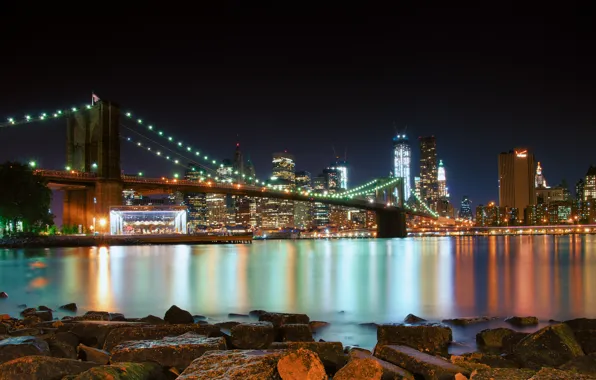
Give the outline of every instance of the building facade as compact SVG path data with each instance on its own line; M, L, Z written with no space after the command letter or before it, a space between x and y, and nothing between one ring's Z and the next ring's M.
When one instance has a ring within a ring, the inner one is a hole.
M408 139L405 134L398 134L393 139L393 159L394 177L403 178L404 186L405 202L409 198L412 189L411 184L411 166L412 156L411 147Z
M502 207L514 208L518 210L525 210L527 206L536 205L535 176L535 167L533 154L529 153L527 149L517 149L499 154L498 159L499 199L499 206Z
M436 205L438 198L438 169L436 143L436 138L433 136L419 137L420 147L420 196L421 200L425 201L431 209L436 210Z

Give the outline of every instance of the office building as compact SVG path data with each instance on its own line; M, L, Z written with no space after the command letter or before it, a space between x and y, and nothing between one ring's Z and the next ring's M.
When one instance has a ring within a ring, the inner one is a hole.
M411 163L412 159L411 148L409 141L405 134L398 134L393 139L393 157L394 177L403 178L404 184L404 191L405 197L404 201L407 201L411 193Z
M438 200L438 168L437 161L436 140L435 136L419 137L420 147L420 199L427 203L431 209L436 210L436 204Z
M535 174L535 166L534 155L528 152L528 150L522 148L499 154L498 161L499 203L500 207L514 208L518 210L525 210L527 206L536 205Z

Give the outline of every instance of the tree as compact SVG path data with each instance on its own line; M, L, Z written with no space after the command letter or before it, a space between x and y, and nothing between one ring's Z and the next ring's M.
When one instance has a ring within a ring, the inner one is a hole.
M0 165L0 230L16 233L18 224L21 223L23 232L38 232L45 229L47 225L53 225L53 216L49 211L52 195L51 191L42 177L34 174L29 165L25 165L17 162L7 162Z

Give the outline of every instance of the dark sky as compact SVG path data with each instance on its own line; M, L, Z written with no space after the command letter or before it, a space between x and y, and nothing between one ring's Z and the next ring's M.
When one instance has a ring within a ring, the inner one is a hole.
M271 176L271 153L285 149L296 156L297 169L318 173L333 159L333 148L342 155L347 151L352 186L388 173L392 168L392 139L396 128L406 127L415 151L414 173L418 174L418 135L436 135L439 157L445 161L449 186L456 208L463 194L468 194L476 205L497 199L497 154L519 146L529 147L542 163L547 180L554 185L565 177L571 185L595 162L596 80L592 21L587 10L558 8L549 13L543 9L498 8L330 8L281 8L226 5L219 9L167 9L166 5L154 11L142 7L114 12L102 22L98 17L76 17L68 13L3 19L1 34L0 117L18 117L88 103L92 89L102 98L111 100L216 158L232 157L236 141L254 161L259 178ZM0 160L36 158L43 167L63 168L65 160L65 123L53 122L0 129ZM125 172L159 176L182 170L133 146L123 144L122 165ZM89 9L100 9L100 3L89 3Z

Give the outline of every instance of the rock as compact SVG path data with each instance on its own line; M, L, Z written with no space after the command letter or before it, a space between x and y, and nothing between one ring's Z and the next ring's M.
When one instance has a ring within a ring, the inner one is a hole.
M312 332L314 332L322 328L329 326L329 324L328 322L320 321L310 321L309 324L309 326Z
M596 330L596 319L581 318L577 318L577 319L568 320L564 322L567 325L574 331L592 330Z
M148 326L142 325L121 327L111 330L107 336L103 345L103 349L107 351L111 351L113 347L123 342L128 341L148 340L161 339L168 336L178 336L188 332L192 332L209 337L220 336L221 332L217 326L209 325L185 324L180 325L164 325Z
M9 326L7 324L1 323L0 324L0 336L5 335L7 335L9 331Z
M20 304L16 306L19 307L17 308L23 309L27 308L27 305L25 304Z
M410 347L397 345L384 345L376 347L375 356L381 359L389 362L397 366L405 369L413 374L415 378L420 377L426 379L446 379L453 378L458 372L467 376L471 373L463 368L455 365L443 358L426 354Z
M240 324L241 324L241 322L233 321L228 321L224 322L221 322L213 324L221 329L229 330L234 327Z
M572 329L577 340L586 354L596 353L596 319L577 318L579 319L570 320L563 322L566 324Z
M166 380L167 378L162 367L156 363L146 362L148 363L119 363L111 365L107 365L97 366L73 378L73 380L103 380L107 379L114 380Z
M374 360L380 364L383 370L381 380L390 380L401 379L414 380L414 376L409 372L404 369L384 360L382 360L372 355L370 351L362 349L352 349L349 353L349 361L368 358Z
M148 323L146 324L152 325L156 325L165 324L166 322L161 318L156 316L150 315L147 316L139 319L139 322Z
M228 316L228 318L249 318L249 315L247 314L241 314L233 313L229 313Z
M106 351L86 346L83 344L79 344L77 348L78 359L85 361L93 362L101 365L105 365L109 364L110 357L110 353Z
M527 380L531 378L536 372L536 371L528 369L497 368L496 368L492 368L488 369L480 369L472 373L469 380Z
M326 380L327 376L323 365L317 354L305 349L299 349L297 350L288 352L280 358L277 364L277 370L282 380Z
M529 368L538 369L543 366L556 367L584 354L571 329L568 325L563 323L545 327L531 334L524 338L515 346L514 353L516 357L525 367Z
M357 358L349 361L347 365L343 367L337 372L333 378L335 380L350 380L357 379L378 380L382 380L383 368L379 363L371 358Z
M542 368L533 376L528 380L571 380L569 379L578 380L591 380L595 379L591 376L584 375L552 368Z
M452 340L452 332L450 328L446 326L438 324L424 324L415 326L400 324L383 324L377 330L377 345L405 345L416 349L420 351L441 354L446 354L448 346Z
M31 314L27 316L20 322L25 326L32 326L37 325L42 322L42 319L39 317L35 315L31 315ZM44 313L46 312L41 312Z
M459 356L457 355L452 355L450 359L452 363L467 369L494 368L517 368L521 367L517 363L507 359L502 356L482 353L478 352L471 353L466 353Z
M28 379L61 380L64 376L76 375L88 370L97 364L91 363L86 363L75 360L42 356L25 356L3 363L0 367L0 380Z
M154 361L165 367L175 367L181 370L185 369L195 358L199 357L208 351L219 350L226 350L225 338L221 337L208 338L191 332L175 337L167 337L157 340L130 341L122 343L112 349L110 359L110 363L121 362L141 362Z
M300 314L278 313L265 313L259 316L259 321L272 322L273 326L277 328L285 324L309 324L310 318L305 314Z
M194 323L194 319L192 315L188 311L181 309L175 305L172 305L166 312L164 317L164 321L171 324L190 324Z
M455 326L466 326L472 324L487 322L488 322L494 319L494 318L487 317L485 316L481 316L483 317L464 318L446 319L442 320L442 323Z
M23 329L10 330L9 333L10 336L18 337L27 336L33 336L42 335L42 330L38 328L21 328Z
M584 356L577 357L568 362L558 368L563 370L575 372L596 377L596 354L592 353Z
M413 314L408 314L404 319L404 323L409 324L413 324L420 323L428 321L427 320L417 316Z
M70 304L66 304L59 307L60 310L63 310L72 312L76 312L78 308L77 307L76 303L68 303Z
M46 306L42 305L41 305L36 308L40 311L48 311L52 312L53 310Z
M275 335L274 325L270 322L254 322L252 323L243 323L233 327L230 331L231 333L231 340L234 347L242 349L263 349L268 347L274 341Z
M207 320L207 317L202 315L193 315L193 319L196 321L203 321Z
M35 355L42 356L50 356L51 354L48 344L42 339L31 336L23 336L19 337L12 337L0 341L0 363L2 363L15 359L19 357Z
M51 352L51 356L61 358L74 359L75 361L78 357L77 352L77 347L79 344L79 337L71 332L58 332L60 333L53 334L47 341Z
M347 356L343 352L343 346L341 342L275 342L270 345L270 349L280 349L293 350L304 349L309 350L317 354L322 362L327 373L331 375L334 374L347 363Z
M510 352L515 344L528 335L527 333L520 333L508 328L496 328L494 329L486 329L479 332L476 336L476 342L481 350L503 352Z
M273 379L278 378L277 364L279 360L286 352L282 350L275 351L243 350L229 350L227 351L210 351L193 361L180 375L176 380L219 380L242 379L250 380L255 379Z
M114 330L134 326L147 326L141 323L127 322L97 321L79 321L81 322L69 323L69 330L80 338L80 342L88 346L93 347L102 348L108 335Z
M42 321L52 321L53 319L52 312L48 310L45 310L41 311L37 311L34 313L28 315L28 317L36 316L37 317Z
M380 325L374 322L366 322L364 323L359 323L358 325L366 328L377 329Z
M120 313L112 313L104 311L89 311L81 316L74 317L73 320L76 321L112 321L117 322L115 321L125 322L125 316Z
M22 316L26 316L37 312L37 309L33 308L27 308L23 310L22 310L20 314Z
M8 298L8 294L5 292L0 292L0 299L4 299Z
M538 318L533 316L520 317L518 316L513 316L505 319L504 321L512 325L520 327L529 326L534 326L539 324Z
M349 357L353 356L357 356L360 357L361 355L365 355L362 357L368 357L372 356L372 352L370 350L358 347L352 346L345 346L344 350L344 354L345 353L349 355Z
M314 342L311 330L309 325L303 324L284 324L279 329L279 336L281 341L286 342Z
M254 318L258 318L262 315L268 313L264 310L253 310L249 312L249 316Z

